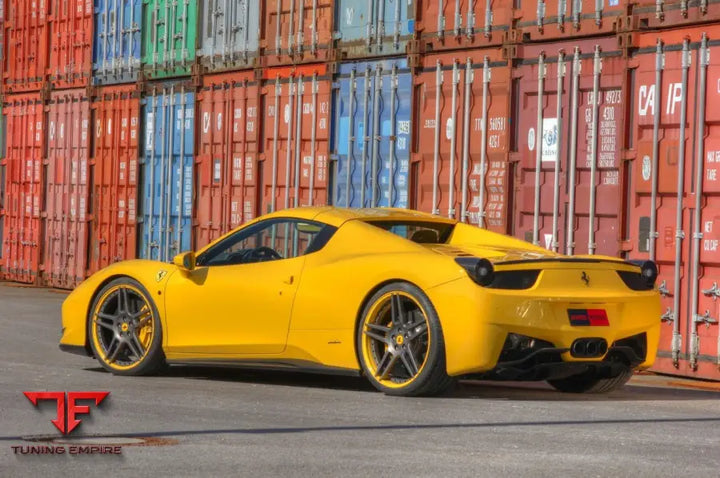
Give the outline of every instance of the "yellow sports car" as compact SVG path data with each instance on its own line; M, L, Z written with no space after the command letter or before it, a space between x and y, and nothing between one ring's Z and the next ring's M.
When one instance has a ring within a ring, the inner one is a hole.
M82 283L63 303L61 350L95 356L104 368L118 375L154 374L167 364L216 364L293 369L364 375L376 388L391 395L431 395L446 391L459 376L504 380L546 380L556 389L568 392L603 392L621 387L635 370L650 367L656 356L660 324L660 297L654 285L658 272L653 262L637 264L610 257L558 255L520 240L428 214L398 209L349 209L318 207L279 211L249 222L195 253L189 251L174 258L173 264L143 260L124 261L107 267Z

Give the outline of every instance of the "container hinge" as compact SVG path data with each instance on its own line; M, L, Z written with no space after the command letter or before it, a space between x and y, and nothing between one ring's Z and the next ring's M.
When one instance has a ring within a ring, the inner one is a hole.
M658 291L661 295L665 297L672 296L672 295L667 287L667 283L664 279L658 287Z
M688 4L687 0L681 0L681 13L683 17L683 18L687 18L688 12Z
M707 0L701 0L700 3L700 7L702 15L707 13Z
M673 311L668 307L665 313L660 316L661 323L662 322L673 323L675 319L674 318L675 315Z
M720 290L718 286L717 282L713 282L711 288L701 290L702 294L706 296L711 296L715 301L719 296L720 298Z
M664 0L656 0L656 11L655 13L656 19L661 20L664 18L663 8L664 2Z
M704 323L708 329L711 324L719 323L718 322L717 320L712 318L709 310L706 310L704 314L700 315L696 314L693 320L694 324L699 324Z

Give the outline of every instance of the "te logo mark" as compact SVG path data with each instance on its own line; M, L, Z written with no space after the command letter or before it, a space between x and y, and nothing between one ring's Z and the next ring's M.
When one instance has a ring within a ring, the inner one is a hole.
M70 433L80 424L82 420L77 419L77 415L90 414L89 405L78 405L77 400L94 400L96 407L109 395L109 392L88 392L79 391L77 392L23 392L34 406L38 406L38 401L43 400L55 400L57 405L57 418L51 421L62 434L66 435Z

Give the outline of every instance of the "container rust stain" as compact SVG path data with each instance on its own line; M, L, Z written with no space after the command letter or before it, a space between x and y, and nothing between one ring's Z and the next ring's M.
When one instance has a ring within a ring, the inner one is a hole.
M44 196L42 159L45 147L45 119L40 94L21 94L6 97L3 113L6 117L7 135L6 158L2 161L5 171L3 225L1 275L3 279L24 283L37 283L40 270L40 253L42 245L42 231L41 210Z
M90 212L92 216L87 270L89 275L115 262L136 257L137 239L137 208L139 125L140 99L134 85L100 88L92 106L95 123L91 132L95 137L93 155L91 163L91 176L93 180L89 204Z
M203 86L198 96L198 149L196 158L197 196L194 220L194 247L200 248L232 229L256 217L259 213L257 201L258 193L257 175L258 141L261 125L258 105L259 95L259 83L255 80L254 71L223 75L205 76Z

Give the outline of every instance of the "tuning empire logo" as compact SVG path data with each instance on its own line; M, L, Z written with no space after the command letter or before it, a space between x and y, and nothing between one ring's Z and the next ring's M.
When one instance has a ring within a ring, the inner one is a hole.
M50 421L58 430L62 436L67 437L81 424L82 420L77 416L90 414L90 404L79 404L78 401L87 402L94 402L94 406L99 406L110 393L106 391L73 391L69 392L59 391L29 392L25 391L24 395L36 408L41 401L55 401L57 408L56 418ZM63 446L49 445L33 445L31 446L11 446L14 454L28 455L67 454L71 455L92 454L120 454L122 446L76 445Z

